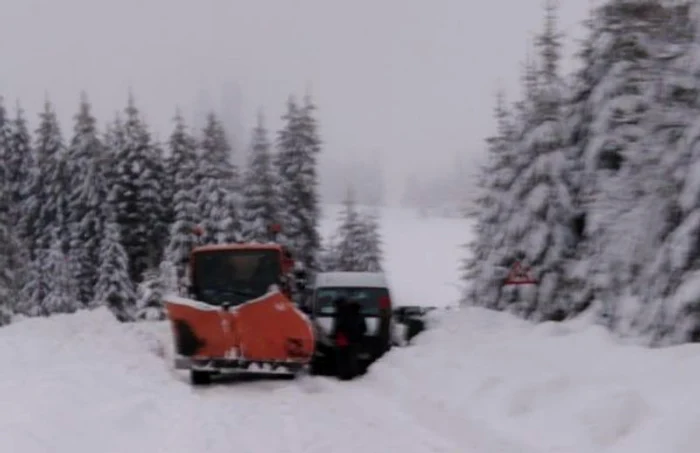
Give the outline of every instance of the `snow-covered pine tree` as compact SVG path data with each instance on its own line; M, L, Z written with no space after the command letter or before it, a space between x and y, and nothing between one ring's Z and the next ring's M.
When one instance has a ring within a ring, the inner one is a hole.
M288 98L287 111L282 118L285 124L278 134L276 166L279 179L278 187L279 213L283 232L282 236L301 264L312 271L318 269L318 255L320 247L320 235L318 231L318 224L320 216L316 162L321 149L321 143L314 114L316 108L309 95L305 97L303 106L299 107L293 97Z
M358 238L362 235L359 212L358 214L353 188L349 188L343 201L343 207L338 220L338 226L333 239L334 246L332 250L334 256L328 260L333 266L330 270L335 271L355 271L359 269L359 254L360 254Z
M112 188L117 182L117 160L119 156L119 151L125 147L125 135L124 124L118 111L114 119L111 123L107 124L102 141L104 145L103 162L104 186Z
M115 173L114 178L116 213L124 248L129 258L129 270L131 279L135 283L141 282L145 269L156 267L161 257L159 246L160 223L162 217L161 188L163 181L158 179L157 163L158 157L155 151L148 131L135 104L134 97L130 93L125 113L126 118L123 129L123 141L115 156ZM115 135L118 143L122 136ZM114 133L121 134L120 130Z
M52 228L52 242L46 250L45 248L46 255L44 256L42 272L47 277L47 286L48 290L42 302L42 312L48 315L63 313L72 313L80 309L83 305L78 299L77 288L75 284L73 268L68 255L64 249L65 239L61 236L65 234L60 227L57 225Z
M581 61L581 68L574 73L570 85L570 94L566 108L563 112L564 131L566 135L567 152L571 165L569 172L569 179L572 183L572 206L574 210L572 224L576 244L572 253L570 265L565 268L568 290L570 294L573 312L580 312L588 308L594 298L593 285L590 284L588 272L590 268L586 222L593 198L591 182L593 172L587 171L584 155L590 141L595 138L591 130L593 126L594 105L591 100L593 90L611 63L609 58L603 59L597 54L596 45L602 35L596 23L595 13L592 9L584 23L588 33L576 55Z
M2 161L0 165L0 180L2 191L7 192L9 188L9 178L7 165L7 161L11 151L12 128L10 119L4 104L4 98L0 95L0 157Z
M8 157L11 151L11 124L4 106L2 97L0 97L0 220L0 326L7 324L11 319L12 307L17 296L17 281L15 257L17 256L18 246L10 221L13 210L11 197L9 189L10 185L7 165Z
M35 144L34 148L37 160L37 169L32 182L32 190L27 201L29 212L27 220L31 228L30 247L38 249L49 250L54 240L54 228L60 228L61 233L59 237L64 251L68 250L67 220L65 215L67 211L67 202L68 176L66 171L64 155L65 151L61 130L56 115L50 102L46 101L44 105L44 109L40 116L40 123L35 134Z
M379 220L376 213L372 212L362 212L359 219L360 225L360 244L359 249L361 252L359 259L360 268L367 272L383 272L383 257L382 240L380 230Z
M319 252L319 272L330 272L338 269L337 256L338 256L337 245L337 238L333 237L327 237L322 242Z
M253 131L252 144L242 190L243 202L241 217L241 224L244 240L266 242L269 238L269 229L271 225L277 222L277 205L275 195L275 178L273 174L272 159L268 137L262 114L258 114L258 123Z
M10 315L15 311L21 295L21 288L26 278L25 273L28 268L28 264L24 260L24 256L21 249L21 243L13 226L9 210L4 210L0 215L0 327L10 321Z
M236 242L241 240L240 221L238 210L240 205L238 189L238 170L232 161L232 149L228 142L225 131L216 115L212 112L207 116L206 125L202 133L197 181L197 195L196 200L200 210L201 219L200 223L203 229L202 243L221 243Z
M168 224L168 239L170 232L170 227L174 221L175 217L174 196L178 189L176 181L180 176L181 172L186 171L191 172L191 187L195 192L195 196L198 194L197 189L200 177L198 147L195 139L188 131L188 127L179 108L177 108L173 119L174 123L174 128L168 140L167 145L169 153L166 162L166 177L168 188L167 190L169 199L168 206L170 210Z
M506 253L515 259L516 255L523 255L527 264L533 266L539 282L534 291L523 291L518 286L500 296L514 299L509 309L524 316L539 320L544 319L562 319L570 309L564 283L563 267L574 244L570 226L572 211L570 183L567 178L569 163L566 158L564 136L560 116L567 91L558 73L560 37L556 29L556 17L555 6L551 1L546 4L546 15L544 31L538 36L537 45L540 52L540 62L536 89L533 94L531 114L523 136L518 144L517 155L525 163L515 179L511 190L515 197L515 204L507 221Z
M155 225L153 234L154 242L154 246L152 249L152 255L150 259L151 273L156 272L160 264L164 257L165 250L169 237L169 228L171 223L172 189L169 185L168 170L168 164L164 150L164 144L159 141L156 137L152 144L152 150L149 161L149 177L158 183L151 186L154 191L157 187L157 192L152 193L150 199L154 202L158 203L154 218Z
M191 249L195 244L195 238L193 232L200 219L200 212L196 203L197 185L197 157L195 140L187 131L184 121L179 113L175 119L175 127L169 141L170 151L170 174L173 191L173 222L170 227L169 241L166 247L165 260L175 268L176 280L176 285L178 289L183 283ZM171 282L168 286L173 286Z
M16 302L14 312L32 317L39 316L48 316L49 313L45 312L43 304L45 298L50 291L49 281L49 277L44 271L44 264L47 260L49 255L48 249L42 248L34 250L34 256L29 262L27 268L27 276L23 280L19 298Z
M23 253L26 253L26 259L22 262L28 262L32 254L31 241L34 224L29 219L31 204L27 201L32 199L33 188L32 184L37 170L36 163L32 149L32 138L27 125L22 108L18 104L15 117L11 124L11 138L6 159L9 198L12 211L12 215L19 230L17 236L21 240Z
M382 272L382 260L383 260L378 222L375 216L371 214L360 212L357 207L353 190L349 189L343 203L344 207L340 215L337 231L329 243L329 247L322 256L324 270L331 271Z
M96 305L107 306L118 319L123 322L135 320L135 301L136 295L129 271L129 259L125 249L122 244L120 228L116 213L113 208L114 200L117 196L117 189L115 185L110 192L109 199L113 203L105 203L103 217L105 221L100 247L100 264L98 270L98 278L95 290L95 297Z
M152 321L159 321L165 319L165 315L163 307L164 284L160 269L150 269L145 272L143 281L137 286L136 293L136 314L135 316L137 320Z
M665 344L700 340L699 292L696 284L700 271L700 250L697 245L700 232L700 181L698 174L700 165L700 86L700 5L695 3L667 6L669 20L664 38L671 44L663 48L662 59L665 63L663 78L659 85L658 103L663 107L656 117L657 123L651 137L658 161L656 169L652 165L645 173L653 179L655 191L648 195L649 201L657 204L657 211L666 215L656 220L660 223L662 245L655 253L653 259L642 271L635 288L642 302L630 327L640 333L649 334L655 343Z
M15 271L10 261L13 251L11 248L8 250L14 240L11 236L11 227L6 216L1 216L5 218L0 218L0 326L8 324L11 319L11 315L14 310L14 306L19 295L17 288L17 279Z
M585 164L580 195L585 204L585 236L578 275L585 276L587 285L581 291L587 298L600 300L602 321L616 330L637 308L621 302L629 296L641 269L639 264L653 256L665 223L660 221L662 205L655 203L648 195L655 190L651 184L657 178L652 175L657 153L648 138L657 121L658 86L663 74L658 52L665 46L663 32L666 10L658 0L610 0L595 11L596 38L593 42L589 80L596 81L586 102L591 113L591 124L586 146L581 155Z
M80 102L79 111L75 117L74 133L67 151L67 172L70 178L68 228L70 244L69 258L74 268L79 301L85 306L90 306L93 302L99 262L99 252L104 220L102 206L107 200L107 188L105 181L103 162L104 148L99 138L95 120L87 97L83 94Z
M504 260L505 223L512 207L510 188L517 174L514 167L515 161L515 130L514 121L506 103L505 94L500 90L496 97L494 116L496 121L497 133L486 139L487 147L487 163L481 170L478 189L479 194L476 200L477 208L473 216L474 226L472 230L473 238L467 245L468 253L462 267L466 290L462 302L466 305L480 305L500 309L504 308L499 302L504 276L497 271L508 264Z

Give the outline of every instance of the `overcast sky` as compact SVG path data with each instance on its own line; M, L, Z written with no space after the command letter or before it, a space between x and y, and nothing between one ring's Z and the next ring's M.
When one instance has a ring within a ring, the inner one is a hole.
M10 108L18 98L35 126L37 111L42 107L45 94L55 103L65 129L70 128L81 90L86 90L101 123L112 118L116 110L124 107L129 86L152 127L164 139L169 133L176 104L189 111L204 99L218 104L224 87L239 97L240 105L228 106L229 112L238 113L243 130L251 127L258 109L263 108L271 127L277 127L289 93L302 96L308 88L317 101L326 160L380 151L398 182L409 172L427 171L436 174L452 162L457 151L470 156L483 151L483 138L491 131L493 94L500 82L510 93L517 94L519 70L530 34L542 28L542 0L492 0L479 2L455 0L185 0L0 0L0 93ZM569 55L575 48L574 38L582 37L581 24L589 7L589 0L564 0L561 7L561 28L566 34L565 51Z

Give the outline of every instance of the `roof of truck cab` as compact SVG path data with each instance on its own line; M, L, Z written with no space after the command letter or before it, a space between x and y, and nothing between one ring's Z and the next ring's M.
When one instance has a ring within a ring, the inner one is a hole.
M313 286L317 288L322 287L369 287L384 288L388 287L388 283L384 274L379 272L323 272L317 274L314 281Z
M210 251L241 250L281 250L282 246L276 243L232 243L228 244L211 244L195 247L192 251L193 253Z

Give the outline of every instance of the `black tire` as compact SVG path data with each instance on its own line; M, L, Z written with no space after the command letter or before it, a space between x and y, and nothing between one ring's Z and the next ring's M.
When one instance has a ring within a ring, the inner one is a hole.
M191 384L196 386L209 385L211 382L211 373L207 371L195 370L190 370L190 378Z
M333 374L330 369L330 362L326 356L315 356L312 360L309 366L309 371L311 375L327 376Z

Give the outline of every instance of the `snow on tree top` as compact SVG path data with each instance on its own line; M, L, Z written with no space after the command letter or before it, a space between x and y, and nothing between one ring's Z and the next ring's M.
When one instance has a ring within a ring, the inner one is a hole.
M322 272L317 275L315 280L314 287L373 287L386 288L388 285L384 274L379 272Z

